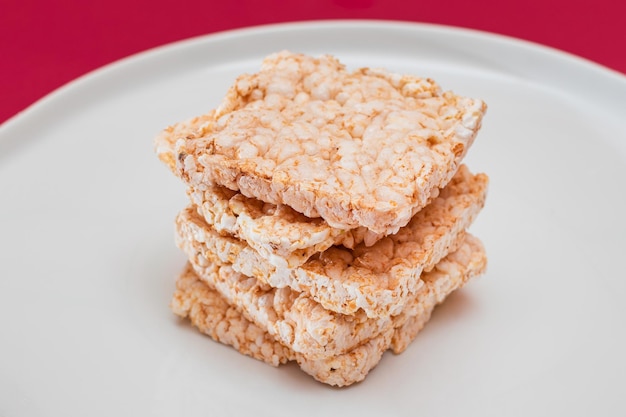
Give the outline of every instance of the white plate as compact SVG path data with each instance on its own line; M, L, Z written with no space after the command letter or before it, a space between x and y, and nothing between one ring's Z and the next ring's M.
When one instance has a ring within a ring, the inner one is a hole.
M626 271L623 252L626 247L626 165L626 78L580 59L528 43L477 32L425 25L377 22L313 22L243 30L195 39L147 52L99 70L59 90L0 128L0 416L224 415L431 415L623 415L626 362ZM155 158L151 139L164 126L215 107L237 73L255 70L263 56L283 48L315 54L333 53L350 66L376 66L435 78L447 89L485 99L491 108L467 160L472 170L488 172L492 179L488 203L472 231L484 240L490 256L489 273L451 296L404 355L387 354L364 382L346 389L333 389L313 381L294 365L275 369L211 341L174 317L167 307L176 275L185 259L173 244L173 217L185 203L184 188Z

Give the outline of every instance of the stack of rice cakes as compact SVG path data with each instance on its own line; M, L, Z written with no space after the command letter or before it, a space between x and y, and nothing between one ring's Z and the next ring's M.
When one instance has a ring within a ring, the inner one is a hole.
M239 76L218 108L205 115L169 127L156 138L157 155L187 186L190 203L176 218L176 243L190 259L179 277L171 309L217 341L233 346L240 352L276 366L291 360L320 382L343 387L362 380L379 361L386 349L400 354L427 322L436 304L486 268L486 256L480 240L465 232L484 205L489 178L483 174L473 175L461 161L474 140L487 106L481 101L443 92L434 81L365 68L350 72L332 56L313 57L283 52L266 57L258 74Z

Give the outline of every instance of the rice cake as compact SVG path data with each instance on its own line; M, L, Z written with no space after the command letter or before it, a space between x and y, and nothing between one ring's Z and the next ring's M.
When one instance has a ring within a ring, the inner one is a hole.
M175 172L189 185L202 192L209 184L219 184L253 198L276 205L285 204L310 218L322 217L332 228L347 230L364 227L376 234L385 235L394 234L427 204L435 190L444 187L454 175L480 127L487 106L481 100L462 97L442 90L433 80L366 68L350 72L336 59L328 55L317 58L282 51L264 60L258 73L239 76L218 108L192 121L167 128L157 139L157 152L162 160L171 165L175 162ZM165 144L175 142L172 153Z
M214 288L232 305L239 309L247 318L266 330L278 341L296 352L301 353L312 359L316 359L342 354L367 340L376 336L390 327L402 325L404 318L403 312L414 310L419 300L417 295L422 291L425 284L420 278L418 290L407 298L398 315L370 319L362 309L351 315L345 315L327 310L305 293L297 292L287 287L278 289L266 285L256 279L237 272L228 264L208 260L201 250L187 250L189 261L200 278ZM482 246L476 238L468 236L458 250L448 255L442 262L459 264L463 266L471 262L473 254L483 254Z
M345 386L363 380L370 370L376 366L385 351L390 349L395 353L403 352L429 319L434 307L443 301L453 291L459 288L469 279L482 273L486 264L486 258L482 247L475 247L471 254L463 253L464 259L448 258L430 272L424 274L423 279L425 283L417 297L413 307L404 311L401 325L399 320L380 334L343 354L314 360L279 343L264 329L250 321L236 308L231 305L212 287L199 279L189 263L177 280L177 287L171 305L174 312L184 318L189 318L194 326L217 341L232 346L242 353L275 366L296 360L303 371L311 375L319 381L330 385Z
M246 197L239 193L220 186L210 186L202 193L190 187L188 194L192 203L198 208L205 221L219 233L230 235L244 241L255 250L273 266L287 268L292 268L302 265L313 255L335 245L340 245L352 250L359 244L363 242L367 248L379 241L383 236L374 234L362 227L346 231L331 227L321 218L311 219L284 205L275 205ZM471 173L463 164L452 181L451 188L462 182L472 183ZM479 179L486 181L486 176Z
M430 269L461 242L465 228L469 227L483 206L487 192L488 178L482 174L472 175L464 166L455 177L432 203L415 215L411 222L396 234L386 237L370 247L360 244L353 250L337 246L315 255L297 268L276 267L242 241L233 237L220 235L203 220L194 207L189 207L181 212L176 219L176 243L191 256L199 251L212 262L229 263L237 271L277 288L288 287L307 294L326 309L344 314L352 314L361 308L370 317L386 317L399 313L408 297L416 292L420 284L419 277L422 271Z

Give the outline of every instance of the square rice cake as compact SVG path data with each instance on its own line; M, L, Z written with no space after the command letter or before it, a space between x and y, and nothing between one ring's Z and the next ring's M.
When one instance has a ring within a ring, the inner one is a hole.
M363 227L378 235L394 234L428 203L434 193L450 181L479 130L486 106L483 101L445 92L431 79L396 74L380 69L361 68L350 72L333 56L314 57L286 52L271 55L264 60L258 73L239 76L217 109L188 122L167 128L156 140L158 156L174 168L178 176L199 192L211 184L218 184L252 198L276 205L287 205L310 218L322 217L331 227L347 230Z
M314 359L295 351L276 341L275 336L250 320L209 284L200 279L189 263L177 280L175 293L171 305L172 310L179 316L189 319L194 326L217 341L232 346L242 353L275 366L291 361L297 361L302 370L321 382L337 386L345 386L363 380L370 370L376 366L386 350L390 349L395 353L402 353L427 322L435 306L443 301L453 291L463 286L467 280L482 273L486 264L486 258L479 242L474 240L470 255L464 252L451 255L423 276L424 285L416 297L412 308L406 310L389 326L375 337L361 343L343 354Z
M362 242L367 248L379 241L384 235L377 235L362 227L348 230L333 228L321 218L309 218L285 205L277 205L246 197L240 193L220 186L208 186L202 193L190 187L188 192L191 202L199 209L198 213L203 216L205 221L219 233L233 236L244 241L275 267L292 268L302 265L314 254L324 251L332 246L340 245L352 250ZM449 184L448 195L451 189L478 183L482 181L481 185L486 185L487 177L482 174L474 178L466 166L462 165Z
M296 291L305 293L328 310L344 314L352 314L361 309L370 317L386 317L399 313L407 299L422 285L419 278L422 271L430 269L462 241L465 229L469 227L484 205L488 182L487 177L482 174L472 175L464 166L455 177L429 205L415 215L411 222L397 233L383 238L371 247L359 243L353 250L340 246L333 246L323 252L315 254L295 269L274 265L244 241L229 235L221 235L212 227L208 225L195 207L191 206L183 210L176 218L176 242L190 256L199 252L210 261L231 264L234 270L277 288L289 287ZM268 224L267 233L272 234L272 227Z

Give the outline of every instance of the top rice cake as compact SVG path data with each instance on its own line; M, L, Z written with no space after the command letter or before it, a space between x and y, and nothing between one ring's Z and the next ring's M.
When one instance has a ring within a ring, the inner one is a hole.
M203 185L215 183L272 204L285 204L309 217L322 217L332 227L348 230L361 226L383 235L392 234L405 225L454 174L478 131L486 106L484 102L442 91L434 81L407 75L400 75L377 69L361 68L351 73L333 56L312 57L284 51L265 58L257 74L239 76L218 108L206 115L205 120L194 133L178 139L175 146L176 171L188 184L202 190Z

